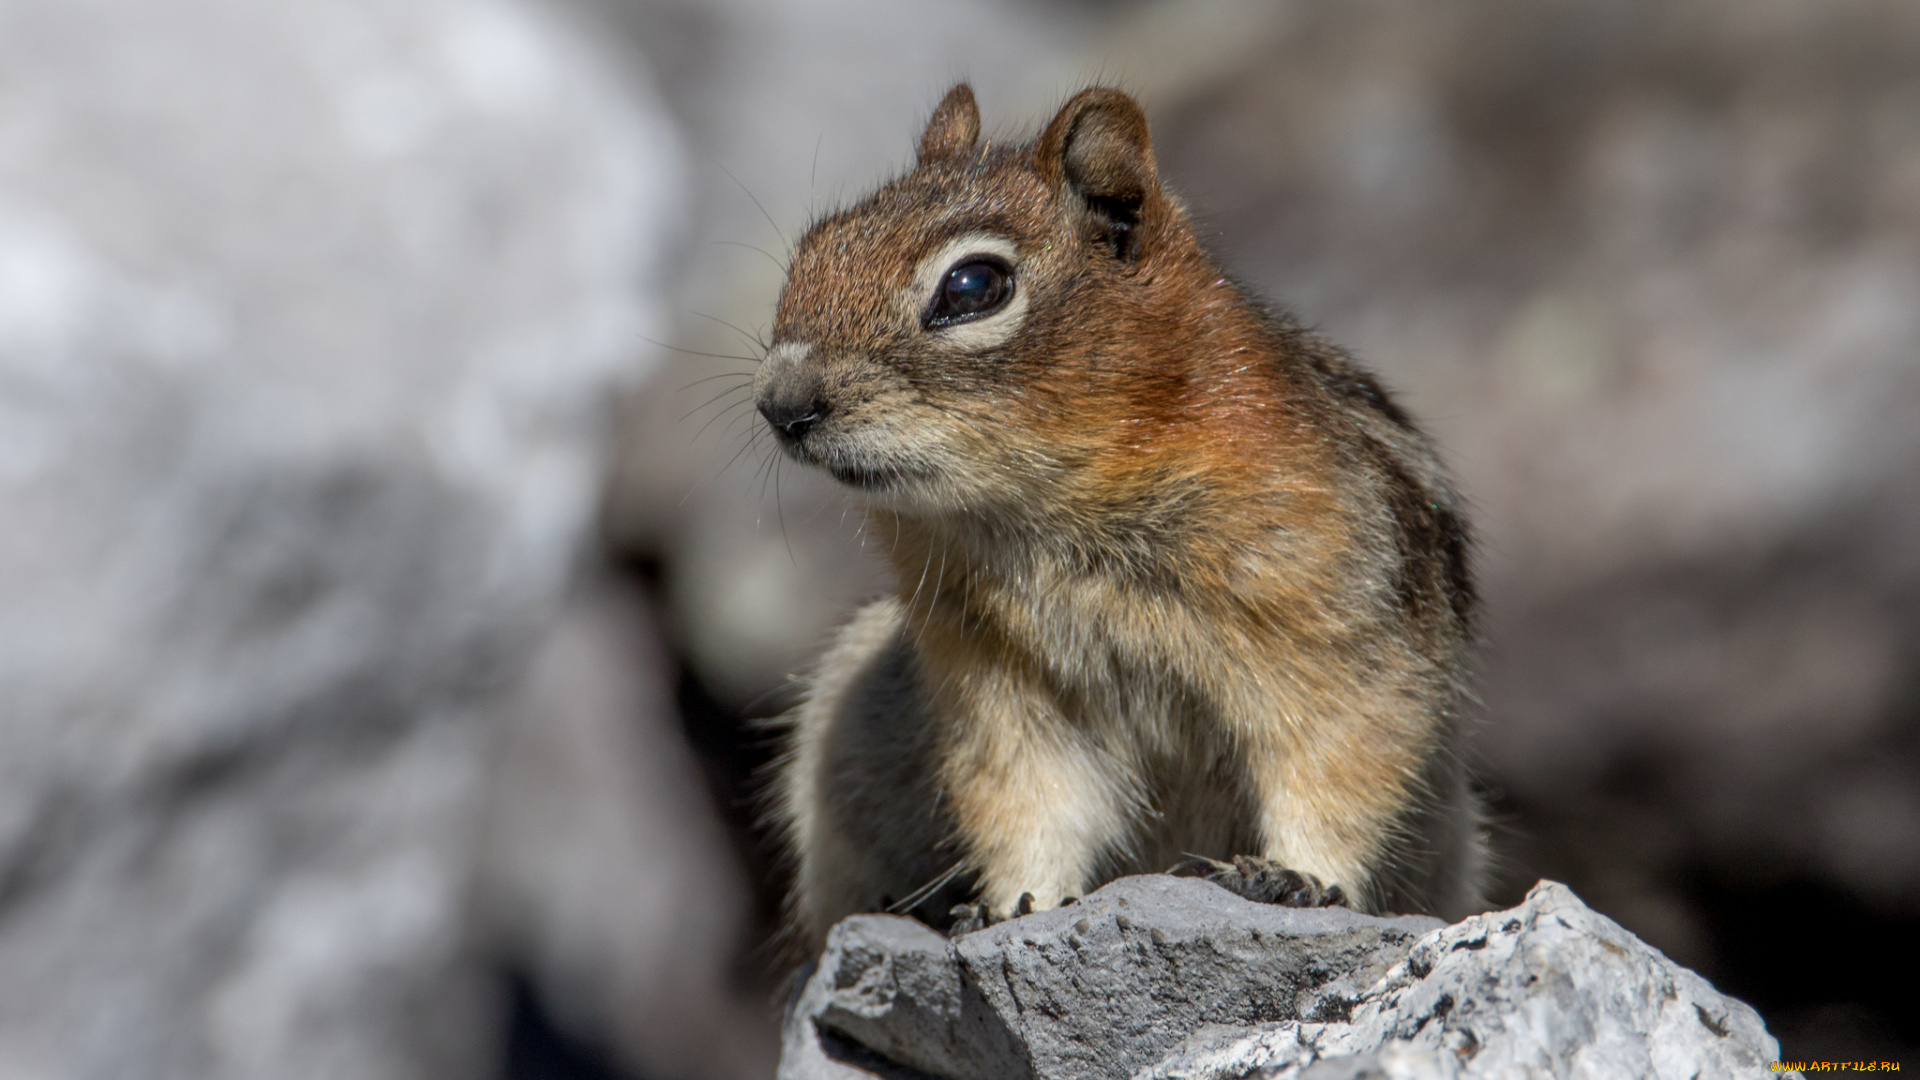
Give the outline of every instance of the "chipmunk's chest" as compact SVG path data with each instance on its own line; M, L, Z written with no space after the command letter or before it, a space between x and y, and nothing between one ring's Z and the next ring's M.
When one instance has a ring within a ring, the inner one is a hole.
M1216 621L1197 609L1174 588L1150 587L1104 575L1042 568L1004 586L974 624L979 634L978 644L1029 669L1066 714L1093 723L1118 724L1140 733L1165 732L1173 739L1199 715L1218 710L1207 689L1218 683L1221 664L1235 665L1233 644L1222 639Z
M1023 713L1016 717L971 717L965 723L991 732L1050 732L1043 741L1071 743L1101 760L1128 822L1111 844L1109 874L1163 870L1193 852L1221 857L1257 849L1258 836L1249 780L1234 732L1246 725L1236 712L1254 703L1260 689L1241 676L1250 666L1218 632L1217 620L1191 608L1177 595L1119 588L1111 580L1064 577L1034 582L1033 592L997 625L979 623L977 663L1014 662L1030 676L1033 692L997 704Z

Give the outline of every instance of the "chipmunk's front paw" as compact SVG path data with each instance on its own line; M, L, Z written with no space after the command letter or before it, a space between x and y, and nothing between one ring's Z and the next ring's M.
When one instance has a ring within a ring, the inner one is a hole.
M1004 920L994 914L986 901L957 905L949 911L950 923L947 932L949 938L983 929ZM1035 908L1034 894L1028 892L1021 895L1011 916L1015 918L1032 914Z
M1201 857L1190 858L1169 869L1167 873L1174 876L1197 877L1214 883L1248 900L1291 907L1347 906L1347 899L1339 885L1325 886L1314 876L1283 867L1269 860L1242 855L1227 863Z
M947 936L953 938L987 928L997 922L987 904L980 902L955 905L950 909Z

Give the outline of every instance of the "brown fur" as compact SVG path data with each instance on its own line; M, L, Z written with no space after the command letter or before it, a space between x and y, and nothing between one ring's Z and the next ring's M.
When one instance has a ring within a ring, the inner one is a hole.
M789 453L857 487L897 576L897 593L863 611L823 660L808 701L795 711L775 809L797 860L792 919L807 947L842 915L894 905L937 918L948 903L976 897L1003 915L1028 891L1046 908L1125 872L1160 870L1186 855L1258 854L1343 887L1359 907L1462 915L1475 908L1481 848L1475 806L1455 757L1472 602L1459 504L1429 445L1377 386L1338 350L1252 302L1213 265L1156 175L1144 114L1124 93L1096 88L1074 96L1032 144L982 145L972 92L960 85L945 98L920 141L917 168L810 229L796 249L755 393ZM1011 257L1015 293L1004 311L958 326L928 327L929 281L976 249Z

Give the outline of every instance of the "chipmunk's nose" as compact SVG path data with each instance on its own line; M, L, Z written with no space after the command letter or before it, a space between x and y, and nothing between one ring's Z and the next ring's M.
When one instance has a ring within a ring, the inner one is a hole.
M763 400L758 407L760 412L776 429L790 439L799 440L823 417L823 409L817 405L801 400L776 403Z
M767 372L757 389L757 409L777 432L789 440L799 441L830 412L829 403L825 400L820 375L801 362L785 362Z

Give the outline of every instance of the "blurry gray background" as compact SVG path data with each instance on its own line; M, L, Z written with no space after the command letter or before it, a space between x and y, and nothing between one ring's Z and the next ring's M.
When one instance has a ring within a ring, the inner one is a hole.
M779 991L764 942L778 875L750 824L766 716L839 618L882 585L832 487L746 446L754 416L740 389L779 285L785 243L813 217L905 166L924 115L955 78L974 82L991 136L1024 133L1088 81L1118 81L1147 104L1163 169L1229 271L1357 351L1437 437L1475 507L1486 618L1476 752L1497 817L1501 901L1548 875L1765 1014L1791 1058L1911 1055L1920 1029L1896 996L1920 954L1920 4L1861 0L1556 0L883 4L873 0L174 0L0 0L0 1079L769 1076Z

